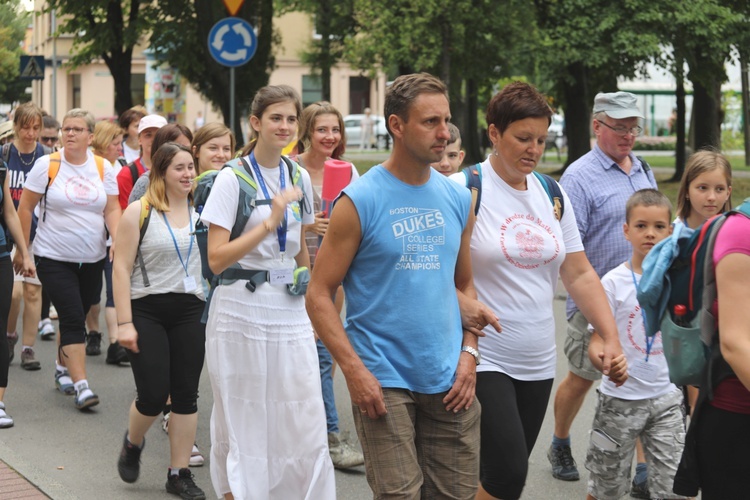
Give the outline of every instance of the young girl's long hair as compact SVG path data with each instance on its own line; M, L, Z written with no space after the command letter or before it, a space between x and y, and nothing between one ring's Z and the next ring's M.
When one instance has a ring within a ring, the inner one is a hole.
M165 179L167 170L177 153L182 151L190 154L192 159L192 154L189 148L174 142L167 142L159 147L156 151L152 159L152 166L150 170L148 187L144 197L145 201L155 209L162 212L170 211L169 202L167 196ZM188 194L188 200L192 204L193 195L192 192Z
M295 89L287 85L270 85L259 89L254 98L251 107L251 116L254 116L260 120L268 107L274 104L285 102L289 102L293 103L296 109L296 113L298 120L302 112L301 100L299 95ZM246 156L253 150L257 142L258 136L257 132L250 126L250 141L243 149L241 155Z
M731 187L732 183L732 174L731 165L728 159L722 154L713 150L702 150L693 154L689 159L685 167L677 198L677 216L686 222L691 212L691 204L688 198L690 184L701 174L718 169L722 169L727 183L727 187ZM732 207L731 194L722 208L719 213L730 210Z
M339 160L345 151L346 139L344 120L340 112L329 102L325 101L321 101L308 105L302 112L300 124L300 134L297 151L300 154L311 148L311 138L314 132L316 121L319 116L329 114L333 115L337 118L341 136L341 141L331 154L331 158Z

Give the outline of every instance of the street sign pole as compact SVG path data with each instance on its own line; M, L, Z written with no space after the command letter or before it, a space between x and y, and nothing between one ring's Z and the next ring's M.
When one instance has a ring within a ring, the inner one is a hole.
M234 129L233 128L235 123L235 67L230 67L230 124L231 122L230 128Z
M220 64L230 68L230 77L229 88L230 94L230 127L238 137L240 132L233 129L235 122L235 68L245 64L253 57L257 49L257 38L251 25L243 19L235 17L229 17L221 20L212 27L208 37L208 46L211 56Z

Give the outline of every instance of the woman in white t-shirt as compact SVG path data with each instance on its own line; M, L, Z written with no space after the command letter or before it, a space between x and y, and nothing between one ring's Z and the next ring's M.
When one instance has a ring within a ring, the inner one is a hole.
M89 388L85 366L85 317L91 305L98 302L106 251L106 233L115 234L121 211L117 199L118 190L113 167L108 160L96 157L88 148L92 141L95 119L89 112L76 108L66 114L63 121L62 136L63 147L59 152L39 158L27 177L18 210L25 237L28 242L34 208L40 203L40 214L34 244L38 277L58 310L60 329L60 341L55 378L58 389L66 395L75 391L75 406L82 411L99 403L99 397ZM56 170L56 174L50 182L49 175Z
M308 250L302 238L302 225L314 222L310 201L313 197L309 174L300 168L302 190L294 185L289 169L281 153L295 135L301 108L298 93L287 85L264 87L258 91L252 103L250 121L254 139L243 152L244 167L258 185L256 205L240 237L230 240L230 233L235 223L240 192L239 179L232 169L223 169L218 174L201 216L208 225L208 260L213 272L219 275L232 266L244 274L237 280L219 281L213 292L206 331L206 360L213 391L214 405L211 421L211 476L217 495L226 497L279 499L304 498L326 500L336 497L333 467L328 453L325 417L314 337L302 295L291 295L290 287L296 266L309 266Z
M562 191L564 211L560 221L542 182L533 172L542 156L552 112L544 96L529 84L517 82L507 86L490 100L487 112L488 134L494 150L481 165L481 202L471 241L474 282L480 301L488 305L500 318L502 334L486 329L486 336L480 338L481 363L477 368L477 396L482 406L480 487L477 499L501 498L507 500L520 498L528 470L528 460L543 422L555 373L555 324L553 314L553 300L559 276L577 304L585 304L584 314L600 329L617 338L616 326L598 277L586 258L570 201ZM468 177L461 172L450 177L460 183L466 183Z

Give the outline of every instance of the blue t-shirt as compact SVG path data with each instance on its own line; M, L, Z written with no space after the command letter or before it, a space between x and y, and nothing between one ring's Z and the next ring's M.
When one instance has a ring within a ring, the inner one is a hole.
M343 191L355 205L360 220L362 240L344 281L347 303L346 331L353 347L365 365L385 388L400 388L426 394L435 394L449 390L454 381L462 340L462 327L455 286L454 274L462 233L467 223L471 200L470 191L432 170L429 182L419 186L408 185L397 179L381 165L377 165Z

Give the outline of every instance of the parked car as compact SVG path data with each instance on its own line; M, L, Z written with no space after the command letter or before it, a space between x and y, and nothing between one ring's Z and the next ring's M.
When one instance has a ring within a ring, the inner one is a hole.
M347 141L347 147L361 147L362 135L362 128L361 124L362 120L365 115L361 114L352 114L344 117L345 130ZM374 130L373 130L376 149L389 149L390 145L390 136L387 131L384 117L377 115L369 115L374 122Z

